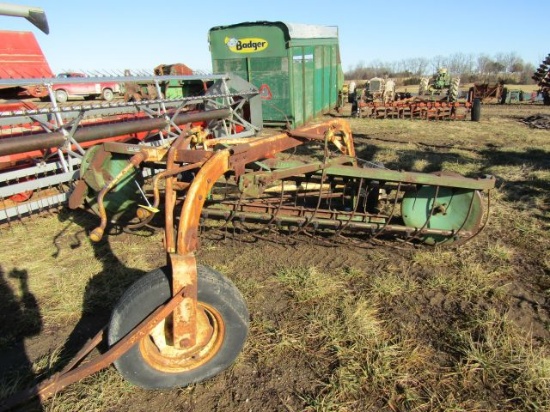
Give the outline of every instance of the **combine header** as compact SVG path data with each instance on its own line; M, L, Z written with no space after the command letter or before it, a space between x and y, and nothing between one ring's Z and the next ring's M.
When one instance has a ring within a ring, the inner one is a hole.
M15 85L20 86L39 85L49 90L52 103L36 103L29 101L5 101L0 104L0 222L49 208L65 202L72 188L72 183L79 178L79 168L86 148L103 141L126 141L154 147L167 145L187 128L199 126L215 137L246 137L254 135L262 128L261 109L257 89L253 86L234 75L211 75L207 76L172 76L100 78L101 81L130 82L147 82L157 88L157 96L162 96L161 84L171 81L183 83L203 81L213 85L201 95L167 99L161 98L127 102L92 103L80 102L73 104L60 105L54 100L53 87L60 79L32 79L0 80L0 85ZM81 78L75 82L98 82L96 78Z

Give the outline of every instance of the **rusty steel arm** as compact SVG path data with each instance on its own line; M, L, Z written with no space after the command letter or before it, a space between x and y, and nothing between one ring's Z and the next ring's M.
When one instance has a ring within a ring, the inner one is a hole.
M94 242L99 242L103 236L107 223L107 216L103 201L105 196L132 168L136 168L147 159L147 151L142 151L133 156L130 160L128 165L125 167L107 184L103 188L99 193L97 199L99 214L101 220L100 225L91 232L90 239Z
M355 151L351 128L349 123L340 119L337 119L330 122L327 128L313 128L313 130L304 131L300 129L289 132L291 136L308 140L321 140L335 145L343 154L355 157Z
M347 137L342 138L343 146L348 153L354 153L351 131L337 121L330 124L306 126L291 132L286 132L273 136L238 144L232 147L215 152L213 156L206 159L187 191L185 200L180 213L179 224L176 237L173 236L173 218L175 203L175 191L171 177L166 182L166 226L165 245L172 272L172 290L183 290L185 297L183 303L174 310L173 334L175 346L181 347L195 345L197 330L197 265L195 253L198 248L199 224L203 207L209 192L220 177L230 170L237 175L244 173L246 164L273 156L282 151L299 146L306 140L325 140L327 132L331 133L342 130L348 130ZM174 168L177 161L182 162L188 160L189 152L181 142L180 137L168 154L167 170Z
M246 164L266 158L272 157L278 153L301 145L304 140L324 140L326 132L332 130L344 130L347 134L346 150L354 154L352 134L346 122L337 120L331 122L327 128L326 124L306 126L290 132L286 132L275 135L238 144L230 148L219 151L207 159L203 159L204 163L188 190L187 195L180 214L180 221L177 233L177 242L171 241L166 243L167 252L185 255L196 251L198 244L198 230L201 213L207 194L218 179L225 173L231 170L237 175L243 174ZM188 152L194 152L176 147L174 161L189 161ZM173 202L167 202L167 215L173 215ZM167 196L171 196L167 188ZM170 171L170 165L166 168Z

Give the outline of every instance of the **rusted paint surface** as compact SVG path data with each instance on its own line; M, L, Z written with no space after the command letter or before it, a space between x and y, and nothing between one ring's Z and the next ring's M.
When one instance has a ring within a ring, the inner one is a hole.
M198 292L197 263L193 251L186 254L169 254L170 263L172 274L171 278L172 282L172 290L182 290L184 295L183 301L175 310L173 314L173 341L176 348L192 347L196 344L197 332L197 302Z
M180 221L177 236L176 250L178 255L185 255L191 252L196 252L198 245L198 230L201 211L209 191L220 176L229 170L229 165L230 151L226 149L218 152L206 162L195 177L187 192L187 195L180 214Z

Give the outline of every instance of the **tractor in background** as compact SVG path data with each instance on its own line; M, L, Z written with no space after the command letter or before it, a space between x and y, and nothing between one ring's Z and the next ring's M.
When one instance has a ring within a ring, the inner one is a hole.
M449 102L455 102L458 100L459 92L460 78L456 77L452 77L446 68L439 68L436 74L431 79L426 77L422 78L420 82L418 96L443 96Z
M395 92L395 82L391 79L387 79L375 77L370 79L364 91L364 100L368 102L376 101L380 101L385 103L389 103L394 100Z
M352 104L352 115L359 117L361 117L361 113L362 108L368 107L374 104L381 105L391 104L394 101L396 96L395 89L395 81L391 79L386 79L377 77L373 77L367 82L362 90L356 90Z

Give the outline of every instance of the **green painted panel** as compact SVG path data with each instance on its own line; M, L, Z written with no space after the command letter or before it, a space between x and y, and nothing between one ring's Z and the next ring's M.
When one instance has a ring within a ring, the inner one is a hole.
M303 56L301 52L301 48L294 48L293 51L291 66L292 64L292 101L294 125L297 126L304 123L304 115L303 104L305 91L304 88L304 75L302 62Z
M322 114L324 108L328 106L328 93L327 93L329 84L326 77L331 72L325 69L329 66L327 66L326 55L327 57L326 48L318 45L315 49L315 71L314 78L316 94L316 99L314 103L314 110L315 116Z
M265 124L283 124L289 121L295 127L303 124L327 112L336 105L338 93L343 83L343 78L338 47L337 37L321 38L290 38L288 27L283 23L256 22L258 23L242 23L234 25L214 28L209 31L210 47L214 72L219 73L225 72L234 73L242 77L259 88L263 98L263 118Z
M236 58L232 59L214 60L213 63L213 69L214 73L233 73L238 75L244 79L248 79L247 59Z
M224 28L214 28L209 31L209 38L211 54L214 59L230 59L240 57L244 58L249 57L272 57L277 56L281 57L286 55L286 43L284 33L279 25L260 25L238 25L228 26Z
M256 86L261 90L262 96L262 109L264 121L269 122L287 123L289 113L291 113L290 96L290 82L288 61L288 57L274 57L268 58L250 58L250 74L247 80Z
M304 47L303 55L304 73L304 87L305 97L303 106L304 110L304 117L306 123L314 118L314 102L319 99L315 89L314 78L315 69L314 62L314 47L310 46L311 47Z

